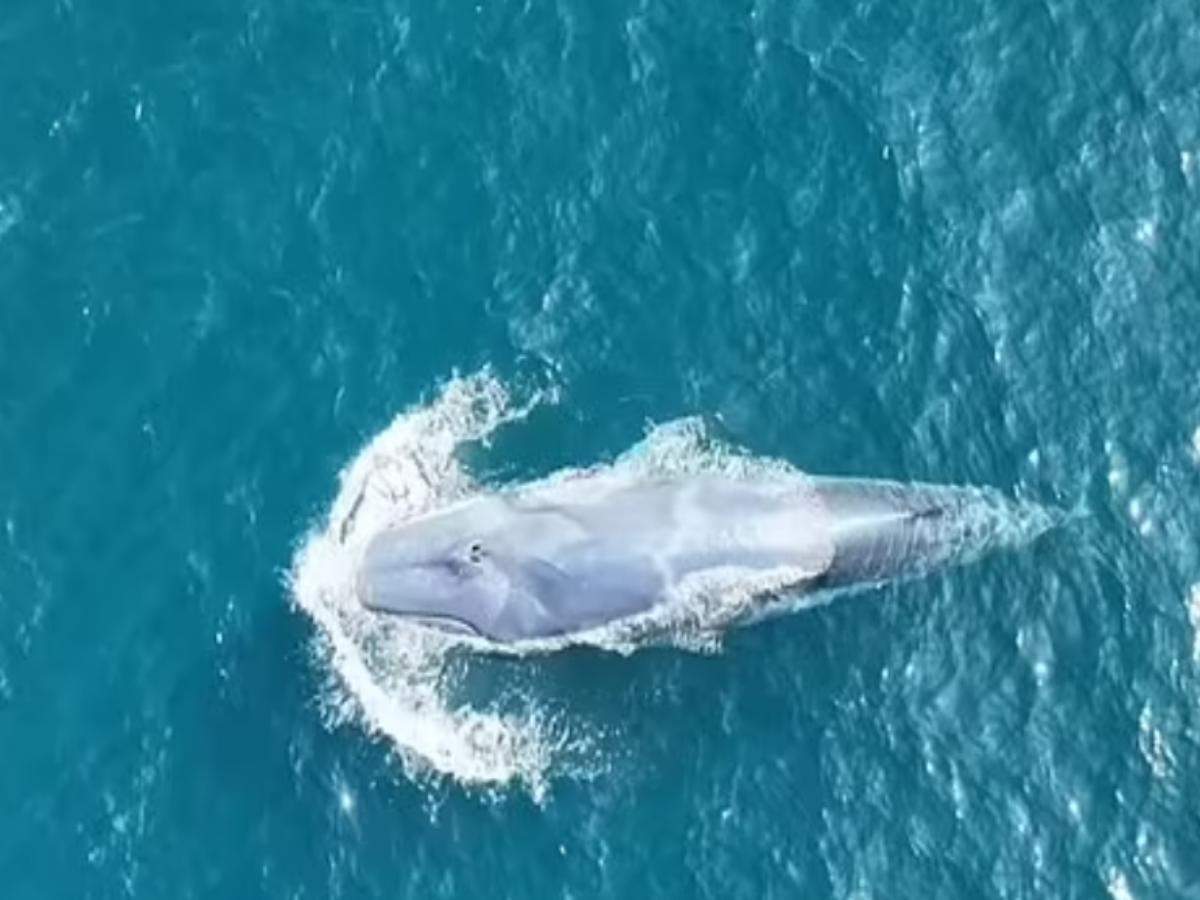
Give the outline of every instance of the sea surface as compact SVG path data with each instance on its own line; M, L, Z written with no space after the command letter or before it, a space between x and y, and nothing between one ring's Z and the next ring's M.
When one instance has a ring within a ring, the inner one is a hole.
M666 2L321 0L5 0L0 6L0 897L17 898L1200 898L1200 7L1192 0ZM357 611L352 546L384 521L572 467L637 465L648 458L684 467L753 460L814 473L992 486L1017 503L1055 512L1057 526L969 565L700 638L591 645L517 656L481 655Z

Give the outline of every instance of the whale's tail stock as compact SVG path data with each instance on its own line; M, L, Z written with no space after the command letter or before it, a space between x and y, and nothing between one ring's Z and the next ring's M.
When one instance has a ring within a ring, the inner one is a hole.
M819 478L815 480L816 492L827 510L832 527L834 557L821 585L832 588L872 584L924 575L938 568L972 560L995 547L1028 543L1057 522L1057 517L1045 508L1008 499L995 490L842 478Z

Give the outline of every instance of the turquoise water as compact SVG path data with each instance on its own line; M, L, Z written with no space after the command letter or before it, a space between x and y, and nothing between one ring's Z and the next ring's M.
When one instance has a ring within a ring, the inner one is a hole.
M6 897L1200 897L1200 109L1200 12L1191 2L1103 3L486 3L7 0L0 12L0 770L0 891ZM572 650L524 659L472 657L361 625L335 602L347 575L336 533L367 470L385 473L372 498L418 509L463 491L618 458L632 446L668 447L691 416L719 441L814 472L988 485L1072 515L1040 540L946 573L732 631L717 645Z

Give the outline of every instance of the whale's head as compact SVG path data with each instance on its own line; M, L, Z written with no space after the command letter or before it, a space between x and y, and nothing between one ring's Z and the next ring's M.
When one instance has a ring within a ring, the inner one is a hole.
M509 629L517 627L514 617L528 617L544 609L545 594L557 590L558 572L536 554L536 538L530 533L532 517L511 510L504 501L488 499L406 522L379 533L368 543L358 573L357 593L360 601L366 608L403 617L440 630L502 640L510 639Z

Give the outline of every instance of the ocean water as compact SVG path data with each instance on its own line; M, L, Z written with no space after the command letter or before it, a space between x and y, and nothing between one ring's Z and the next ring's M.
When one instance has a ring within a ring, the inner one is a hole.
M6 0L0 12L0 897L1112 897L1200 897L1200 8L1194 2L607 2L479 3ZM527 656L484 656L361 614L347 600L353 544L386 518L581 465L724 464L741 454L810 472L992 486L1019 502L1064 513L1056 528L969 565L703 638L578 646Z

